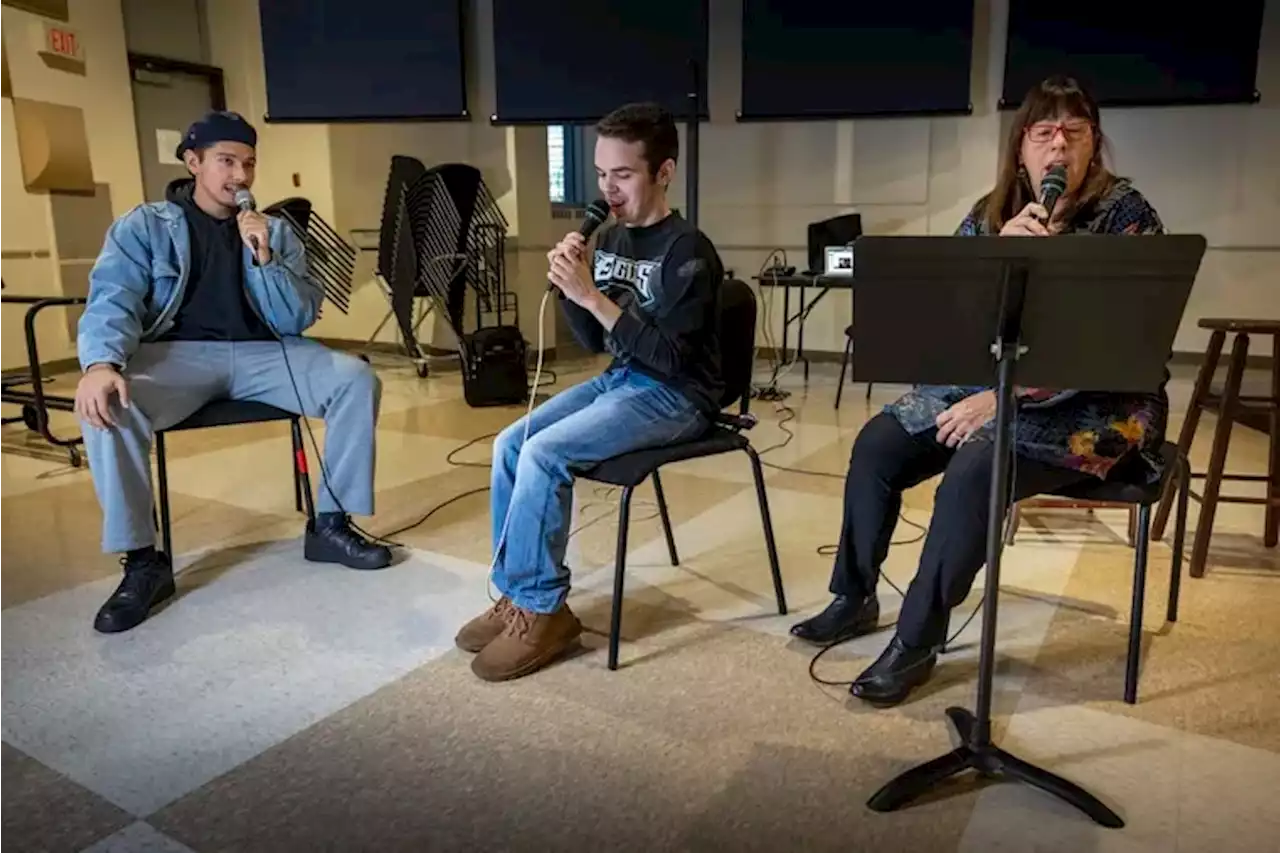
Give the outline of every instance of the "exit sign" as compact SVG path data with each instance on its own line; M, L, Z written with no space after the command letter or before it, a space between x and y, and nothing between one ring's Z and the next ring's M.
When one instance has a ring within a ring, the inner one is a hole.
M76 60L83 60L83 50L80 39L75 30L62 25L46 23L45 30L45 50L52 54Z

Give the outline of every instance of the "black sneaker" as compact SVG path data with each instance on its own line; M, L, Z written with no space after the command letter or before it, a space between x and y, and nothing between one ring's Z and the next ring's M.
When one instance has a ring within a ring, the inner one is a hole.
M308 561L340 564L352 569L367 570L381 569L390 565L392 557L390 549L386 546L370 542L354 530L345 516L340 516L335 520L329 521L322 518L308 525L304 543L304 556Z
M116 589L98 611L94 624L96 630L103 633L117 633L130 630L145 621L153 608L175 595L176 590L171 563L167 555L160 552L152 551L144 556L134 558L126 557L121 560L124 571L124 578Z

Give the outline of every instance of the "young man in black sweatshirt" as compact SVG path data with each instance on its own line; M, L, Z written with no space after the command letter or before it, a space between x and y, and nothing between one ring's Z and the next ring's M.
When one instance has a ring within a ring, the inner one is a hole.
M457 636L458 647L477 653L471 668L482 679L497 681L520 677L540 669L576 645L583 627L565 603L571 581L564 560L570 526L573 471L633 450L691 439L708 429L723 394L717 326L718 296L724 268L709 238L670 209L666 195L677 165L678 135L671 115L655 105L637 104L618 109L598 123L595 159L599 185L616 221L602 230L590 260L585 239L574 231L549 252L550 276L574 335L593 352L609 352L614 360L600 376L557 395L504 431L495 442L492 475L492 519L495 556L494 581L502 596L496 605L464 626Z

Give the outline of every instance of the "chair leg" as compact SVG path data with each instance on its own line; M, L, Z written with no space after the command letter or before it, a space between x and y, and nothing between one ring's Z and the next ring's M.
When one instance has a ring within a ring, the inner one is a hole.
M1130 507L1127 531L1127 543L1129 548L1135 548L1137 539L1138 513L1138 507L1135 505Z
M1273 336L1271 407L1269 422L1270 440L1269 444L1270 452L1268 466L1268 488L1267 495L1272 501L1266 506L1264 524L1264 546L1269 548L1276 547L1280 542L1280 504L1275 503L1280 499L1280 333Z
M834 408L838 410L841 402L842 393L846 378L848 366L851 358L853 342L851 337L847 339L842 362Z
M1184 558L1185 539L1191 477L1190 463L1185 455L1180 453L1178 459L1177 503L1169 593L1166 621L1176 622L1178 613L1182 562Z
M754 449L749 445L744 448L751 461L763 528L770 565L779 615L787 615L786 597L782 580L771 518L760 458Z
M616 671L618 663L618 652L622 614L625 567L632 487L628 486L623 489L619 504L618 536L615 563L615 572L608 651L608 668Z
M293 482L295 495L295 512L304 513L301 480L297 465L297 456L300 449L298 442L298 436L294 434L291 426L291 440L293 444L292 450L291 469L291 478Z
M1013 546L1016 535L1020 525L1020 509L1017 503L1014 503L1010 509L1008 523L1004 542L1005 546Z
M679 560L664 494L660 480L659 473L655 470L652 476L658 507L672 566L679 566Z
M291 431L293 444L295 487L296 494L301 500L300 510L304 511L307 518L308 528L312 527L315 519L315 511L302 434L300 419L295 417L291 422Z
M158 484L158 499L160 514L161 547L163 551L169 558L172 566L173 558L171 536L171 514L169 500L165 444L165 436L163 432L156 432L155 441L157 460Z
M865 395L865 400L869 401L871 396L873 386L873 382L868 382L867 385Z
M1146 574L1150 528L1150 506L1140 506L1137 513L1135 559L1128 651L1126 665L1124 691L1124 701L1131 705L1136 703L1137 687L1140 666Z

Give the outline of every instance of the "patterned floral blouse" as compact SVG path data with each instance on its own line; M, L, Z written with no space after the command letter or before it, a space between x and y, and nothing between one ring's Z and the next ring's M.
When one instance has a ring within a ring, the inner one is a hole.
M1166 429L1168 402L1163 384L1156 394L1123 394L1073 391L1033 392L1020 398L1012 434L1018 455L1052 465L1083 471L1105 479L1115 465L1134 451L1143 463L1137 475L1153 482L1160 477L1162 465L1159 453ZM1111 192L1093 207L1080 213L1062 233L1159 234L1165 230L1155 210L1127 179L1118 178ZM960 400L987 389L974 387L920 385L886 408L910 434L919 434L934 428L937 416ZM957 235L972 236L989 234L982 218L984 199L979 201L960 225ZM993 422L989 422L971 436L971 440L993 440Z

